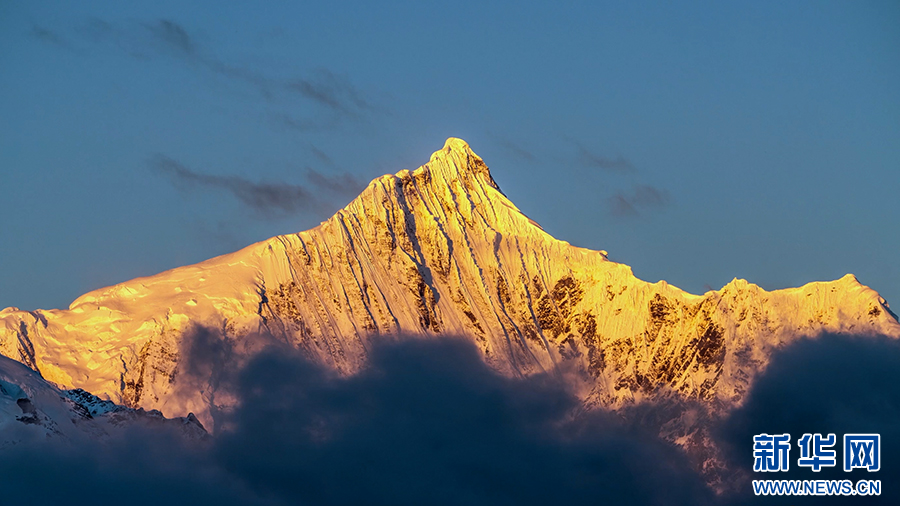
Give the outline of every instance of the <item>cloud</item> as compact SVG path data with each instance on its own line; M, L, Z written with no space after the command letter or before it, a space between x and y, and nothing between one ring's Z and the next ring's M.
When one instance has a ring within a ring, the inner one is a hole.
M590 151L581 144L577 142L575 142L578 153L578 159L580 163L586 166L599 168L609 172L624 173L632 173L637 172L636 167L628 160L621 156L610 158L598 155Z
M65 505L77 506L94 504L116 498L127 498L128 505L189 504L212 504L231 506L275 503L259 500L258 495L223 471L209 455L210 451L205 443L187 441L159 427L142 427L127 430L122 434L102 441L81 439L63 441L56 439L24 441L0 450L0 485L3 489L4 504Z
M290 215L317 208L319 202L307 188L298 185L270 183L256 183L238 176L224 176L203 174L192 171L178 162L168 157L160 156L154 160L153 166L155 170L172 178L175 183L187 187L201 187L224 190L231 194L243 204L265 216Z
M195 45L191 37L181 25L171 20L165 19L161 19L153 23L145 24L145 27L159 40L166 44L171 48L187 57L197 57L198 55Z
M246 234L243 228L236 225L234 218L211 221L207 221L199 218L185 223L192 235L197 241L214 247L213 251L221 252L222 254L239 250L254 241L253 237Z
M352 198L358 195L361 190L365 187L365 184L349 173L345 173L331 176L323 174L307 167L306 178L317 188L329 192L334 195L348 197Z
M151 169L170 178L176 186L186 190L199 188L225 191L262 217L282 217L308 212L323 213L331 210L330 200L326 197L341 197L354 194L363 186L352 175L327 176L307 167L307 179L311 182L311 187L282 182L274 183L253 182L240 176L225 176L199 173L192 170L175 160L158 154L151 162Z
M67 42L55 32L43 27L37 25L33 25L29 33L32 37L49 44L62 48L70 50L72 49L68 42Z
M246 67L235 66L226 63L214 55L211 50L200 45L196 41L181 24L169 19L160 19L150 23L143 23L143 27L157 45L161 46L166 54L180 58L198 67L204 68L218 75L254 86L265 98L272 98L273 90L281 85L276 80Z
M119 27L98 19L92 19L83 30L93 42L111 42L130 55L139 59L148 59L151 55L174 58L226 78L254 87L268 100L273 100L277 95L298 96L321 107L333 115L351 118L360 116L366 113L387 113L384 109L371 104L347 77L325 69L319 69L309 75L283 79L257 71L249 67L230 64L216 55L212 48L200 43L183 25L171 19L162 19L141 23L138 30L128 27ZM320 127L319 123L294 120L290 115L282 113L275 116L276 123L293 128L304 130Z
M900 341L885 337L838 335L825 335L818 338L797 342L776 354L765 372L756 381L744 405L735 411L718 426L717 435L729 459L729 465L740 478L736 484L745 503L752 504L753 498L750 494L750 479L879 479L884 484L881 497L865 497L865 504L897 504L900 499L900 465L896 465L896 455L900 455L900 387L897 370L900 361ZM796 466L799 455L797 440L805 433L837 434L838 443L835 447L838 459L843 457L842 435L848 433L881 433L882 469L876 473L859 470L843 472L840 459L836 468L824 468L819 472ZM752 473L752 436L762 433L791 433L790 471L784 473ZM771 497L765 502L797 504L803 501ZM812 504L830 504L826 498L817 498Z
M334 162L328 154L313 145L309 145L310 152L318 159L322 162L330 166L335 166Z
M614 216L625 217L640 215L643 211L658 210L670 205L671 201L668 191L647 185L635 185L629 193L618 192L611 196L609 202L611 211Z
M576 418L570 416L578 401L560 380L546 374L523 379L505 378L487 367L472 344L454 338L407 339L373 344L366 368L353 376L342 376L308 361L300 351L284 346L264 349L230 374L218 378L238 395L237 409L222 415L229 422L221 432L204 442L186 441L172 433L134 430L123 437L105 440L33 441L0 450L0 481L5 501L18 504L96 504L97 497L129 497L129 504L305 504L477 505L518 504L710 504L714 498L687 467L680 453L652 436L622 425L615 416L600 412ZM209 363L229 358L229 351L213 341L224 337L214 329L197 338L183 371L203 376Z
M354 115L360 112L376 110L363 97L361 93L355 88L345 76L338 75L326 69L320 69L313 75L304 79L294 79L286 83L287 88L301 95L335 111L350 115Z
M715 497L698 477L684 453L658 440L659 426L697 405L679 401L638 405L614 414L600 410L584 413L570 387L557 376L545 373L523 378L506 378L490 369L470 341L451 337L420 338L396 336L370 343L367 364L355 375L343 375L308 360L306 354L265 333L231 341L217 329L195 327L186 334L175 387L205 387L204 380L235 398L233 408L219 412L220 428L209 440L185 440L179 433L139 426L105 440L87 439L30 441L0 449L0 484L7 502L21 504L96 504L97 498L127 496L131 505L170 503L278 505L289 504L517 504L756 504L762 502L750 494L753 434L790 432L793 445L802 433L881 433L883 466L877 474L826 468L818 473L795 467L796 445L790 472L764 475L770 479L881 479L882 496L865 498L865 504L896 504L899 495L890 485L900 482L900 467L891 463L900 449L900 388L895 367L900 361L900 342L892 338L828 335L790 345L774 355L767 370L757 378L743 405L718 421L713 431L735 490ZM829 498L767 497L766 504L830 504Z
M523 160L528 161L533 161L537 158L532 153L519 145L503 137L492 135L493 141L500 146L505 149L510 153Z
M300 352L281 349L260 354L241 371L236 385L241 404L230 419L229 428L217 436L217 458L244 479L250 488L285 498L305 498L313 504L595 504L599 493L605 502L619 504L702 504L710 499L706 488L684 463L680 453L653 436L627 428L605 412L572 419L570 415L579 402L561 381L546 374L520 379L502 377L486 366L474 346L465 340L450 338L427 340L407 338L395 343L381 342L373 346L366 367L354 376L343 376L307 361Z

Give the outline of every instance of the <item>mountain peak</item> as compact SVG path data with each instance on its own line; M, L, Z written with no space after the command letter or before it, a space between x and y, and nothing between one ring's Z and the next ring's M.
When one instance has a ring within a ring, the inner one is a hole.
M64 311L0 311L0 355L16 358L54 383L88 391L127 406L158 409L170 417L197 413L205 426L216 427L212 415L229 406L228 394L216 395L213 379L181 384L187 343L202 336L241 344L234 355L243 361L256 345L245 339L262 334L296 346L313 360L347 374L363 366L374 338L445 334L468 337L495 369L514 376L557 370L579 372L585 405L620 406L668 392L725 406L737 406L756 374L763 370L773 349L796 339L837 332L876 333L900 337L900 326L881 297L849 275L835 282L769 292L740 279L720 290L692 296L664 282L650 284L635 277L628 266L608 261L606 253L575 247L546 233L498 190L484 161L461 139L451 138L421 167L375 178L358 197L316 228L264 241L228 255L85 294Z
M473 152L468 143L460 138L450 137L445 142L443 148L433 153L430 158L429 163L416 170L414 174L423 172L438 173L444 176L448 182L454 179L466 179L471 176L480 176L484 182L498 191L499 187L493 179L487 166L479 155Z
M442 149L433 153L430 160L433 161L445 154L456 152L463 154L472 155L477 157L471 149L468 143L462 139L454 137L449 137L445 142Z
M499 233L506 236L534 237L541 241L554 240L542 230L540 226L526 216L503 194L482 158L473 152L466 141L451 136L444 144L443 148L433 153L428 162L413 170L406 169L374 179L361 194L327 222L331 228L352 230L358 223L366 223L367 234L392 236L391 244L411 232L416 235L428 230L446 238L454 237L446 246L448 256L453 244L467 244L466 235L473 233ZM426 248L413 246L420 238L410 237L410 256L417 259ZM386 229L367 230L377 225Z

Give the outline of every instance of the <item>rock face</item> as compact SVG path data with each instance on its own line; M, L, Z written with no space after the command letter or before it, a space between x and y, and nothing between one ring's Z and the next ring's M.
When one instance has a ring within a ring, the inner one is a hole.
M689 294L664 282L648 283L636 278L628 266L607 260L606 253L578 248L550 236L505 198L484 163L464 141L452 138L419 169L378 177L352 202L316 228L296 234L275 237L224 256L84 294L64 310L23 312L10 307L0 312L0 353L19 361L66 388L82 388L119 404L163 411L168 417L196 412L204 424L210 424L210 408L230 401L217 397L215 378L179 385L179 373L185 369L183 336L194 324L217 330L219 338L237 351L249 335L264 333L295 345L314 359L349 374L365 362L368 346L379 336L429 336L445 333L468 337L482 350L489 364L507 375L526 375L543 371L577 371L586 404L614 407L663 395L679 396L726 408L740 403L755 375L765 367L773 350L789 341L826 332L880 333L900 337L900 325L881 296L849 275L838 280L771 292L739 279L701 296Z

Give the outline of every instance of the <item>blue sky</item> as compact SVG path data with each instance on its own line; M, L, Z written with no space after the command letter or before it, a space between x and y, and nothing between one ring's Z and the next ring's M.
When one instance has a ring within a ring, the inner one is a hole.
M696 294L742 277L769 289L838 278L849 271L900 307L898 182L900 178L900 6L897 2L692 2L594 2L536 5L488 2L424 3L268 3L263 6L173 1L123 5L118 2L0 3L0 307L61 308L88 290L212 257L272 236L311 228L342 206L371 178L422 164L450 136L462 137L484 158L506 195L551 234L579 246L608 250L611 259L631 265L642 280L666 280Z

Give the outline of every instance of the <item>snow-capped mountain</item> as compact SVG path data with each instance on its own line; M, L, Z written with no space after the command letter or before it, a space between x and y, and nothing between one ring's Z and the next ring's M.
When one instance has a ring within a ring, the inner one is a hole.
M0 357L0 449L30 438L42 439L57 438L65 440L84 436L95 439L111 435L121 429L137 424L148 426L165 426L176 429L188 438L201 438L208 435L194 415L172 419L165 418L160 412L128 408L97 397L81 389L62 390L44 380L39 374L20 363L5 357Z
M628 266L608 260L605 252L575 247L548 235L504 196L483 161L462 140L452 138L420 168L377 178L353 201L315 229L272 238L224 256L87 293L63 310L20 311L11 307L0 312L0 353L19 361L65 388L80 388L125 406L158 409L167 416L184 416L193 411L207 427L211 424L210 407L230 403L228 397L216 397L217 383L212 377L181 384L185 351L184 336L198 325L211 329L241 357L252 352L242 345L250 335L265 334L299 347L312 359L349 373L363 365L370 344L381 336L461 335L474 341L492 367L508 375L525 375L542 371L577 371L586 404L616 407L658 395L675 395L726 408L740 402L756 374L765 368L774 349L799 338L827 332L878 333L900 337L900 325L881 296L849 275L833 282L816 282L797 288L769 292L737 278L719 290L694 296L662 281L653 284L637 279Z

